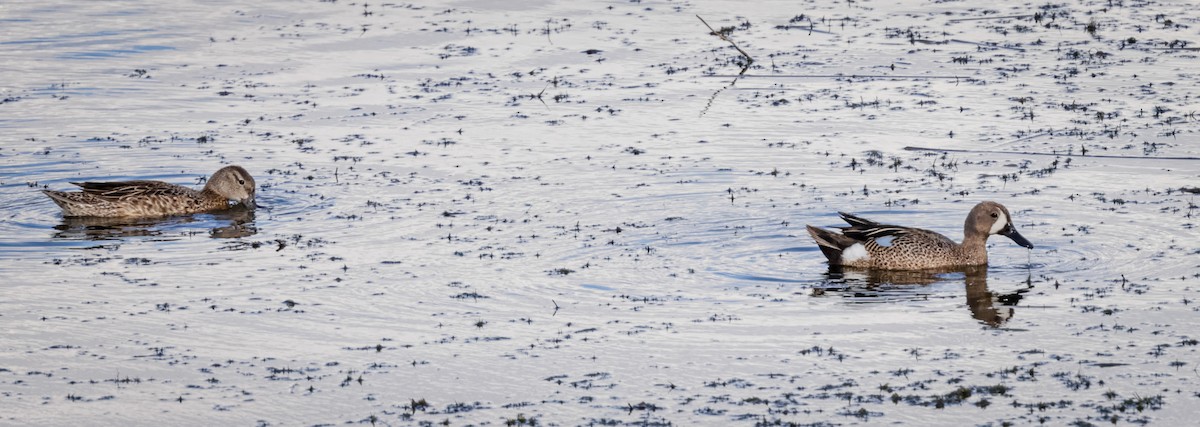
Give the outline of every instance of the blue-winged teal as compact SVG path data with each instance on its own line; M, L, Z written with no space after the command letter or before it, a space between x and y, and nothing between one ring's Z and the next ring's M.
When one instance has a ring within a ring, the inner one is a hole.
M810 226L805 226L831 265L892 270L910 270L948 268L965 266L986 265L988 261L986 243L989 236L995 234L1006 236L1021 246L1032 249L1033 245L1017 232L1007 209L999 203L988 201L977 204L969 213L965 222L963 243L959 244L940 234L928 230L883 224L842 212L838 212L850 226L840 228L842 234Z
M71 182L82 188L81 192L42 191L62 208L64 216L115 217L149 217L179 215L226 209L230 206L230 201L236 201L254 208L255 183L250 174L241 166L227 166L214 173L201 191L164 182L147 180L112 182Z

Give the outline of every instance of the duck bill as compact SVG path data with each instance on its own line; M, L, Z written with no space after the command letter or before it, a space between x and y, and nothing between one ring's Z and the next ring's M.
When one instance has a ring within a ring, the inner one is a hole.
M1009 238L1017 244L1021 246L1032 250L1034 246L1030 242L1017 232L1015 228L1010 224L1003 229L999 234Z

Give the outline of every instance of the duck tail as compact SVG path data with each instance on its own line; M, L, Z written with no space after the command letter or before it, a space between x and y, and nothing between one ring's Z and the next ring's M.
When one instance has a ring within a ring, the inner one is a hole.
M850 240L846 236L809 225L806 225L807 230L831 265L839 265L844 247L850 246L850 244L844 244L846 240Z
M40 190L60 207L65 209L70 201L66 196L64 192L49 190Z

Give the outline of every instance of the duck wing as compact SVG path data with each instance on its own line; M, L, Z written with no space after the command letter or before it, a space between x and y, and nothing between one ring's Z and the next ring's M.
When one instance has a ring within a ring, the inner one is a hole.
M857 241L863 242L888 237L896 238L912 233L914 229L907 227L883 224L864 218L844 212L839 212L840 217L849 224L849 227L841 227L843 234Z
M861 227L855 226L842 228L843 234L856 240L861 241L876 240L886 237L899 238L913 233L915 230L911 228L891 225L875 224L873 226L867 227Z
M843 235L863 243L868 247L887 248L893 248L897 250L906 250L900 248L916 248L927 251L934 251L938 253L945 253L951 251L957 245L954 241L934 231L916 228L878 224L870 228L848 227L843 229Z
M134 198L178 195L184 192L185 188L159 181L121 181L117 182L71 182L78 186L86 193L107 200L120 200Z
M917 233L923 232L923 230L900 226L883 224L844 212L839 212L840 216L851 226L840 228L844 236L855 241L869 244L873 246L889 247L897 243L907 242L911 236Z

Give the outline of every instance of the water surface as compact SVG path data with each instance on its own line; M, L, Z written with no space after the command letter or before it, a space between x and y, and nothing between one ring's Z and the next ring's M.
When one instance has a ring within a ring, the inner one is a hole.
M16 3L0 5L0 58L6 79L0 88L0 291L0 423L24 425L103 424L707 424L1113 424L1187 424L1200 398L1197 369L1197 181L1195 31L1200 16L1189 2L808 2L445 2L425 4L330 1ZM983 199L1005 203L1033 251L993 238L987 272L907 275L830 271L802 226L839 226L836 211L932 229L958 239L966 211ZM225 163L245 166L259 181L260 209L128 222L66 220L37 189L68 189L71 181L147 178L194 186ZM726 42L711 35L696 15L729 35L755 62L737 79L745 59Z

